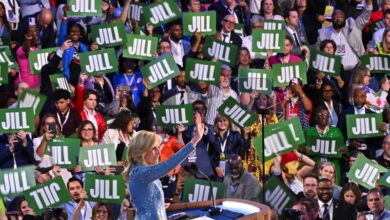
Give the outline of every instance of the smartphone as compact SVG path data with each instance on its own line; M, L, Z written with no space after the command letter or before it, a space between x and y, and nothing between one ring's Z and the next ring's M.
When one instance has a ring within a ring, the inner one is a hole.
M54 122L50 123L49 122L48 129L50 132L50 133L55 134L56 134L56 123Z
M35 17L30 17L29 20L29 26L35 26L36 24Z
M122 166L110 166L111 168L115 168L115 174L120 174L124 171L124 167Z

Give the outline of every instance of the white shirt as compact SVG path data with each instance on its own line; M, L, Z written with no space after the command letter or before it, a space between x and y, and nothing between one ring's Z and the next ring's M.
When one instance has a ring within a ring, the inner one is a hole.
M373 34L373 39L375 44L374 46L377 44L382 42L382 39L385 28L382 28L378 30Z
M355 107L354 108L354 114L358 115L359 113L361 115L366 113L366 111L365 107L363 107L360 109L359 109Z
M184 49L182 44L182 40L179 40L179 42L175 42L169 38L170 44L171 42L172 54L174 59L177 65L183 66L183 60L184 54L185 56Z
M328 211L330 219L331 220L333 220L333 199L332 199L326 203L327 205L328 203ZM324 218L323 213L324 215L324 205L325 203L321 201L318 198L318 202L320 210L320 215L318 215L322 218Z
M188 104L188 102L187 91L184 89L182 89L177 86L178 92L176 96L176 103L180 105L182 102L183 100L184 104ZM185 92L183 93L183 97L181 100L181 92Z
M291 29L291 26L290 28L287 24L286 26L286 30L293 36L293 40L295 41L294 34L295 34L297 41L298 39L299 44L301 44L299 36L297 32L296 31L296 30Z
M350 70L354 68L358 63L359 59L351 47L344 35L341 31L338 33L334 31L331 35L331 39L334 40L337 46L336 53L334 54L341 56L342 58L342 63L344 67L345 70Z

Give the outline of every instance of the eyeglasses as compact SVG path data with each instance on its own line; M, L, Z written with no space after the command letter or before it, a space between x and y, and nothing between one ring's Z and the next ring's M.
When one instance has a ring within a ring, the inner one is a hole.
M85 132L89 131L93 131L93 128L83 128L85 129L81 129L81 131Z
M222 20L226 22L229 24L235 24L235 21L232 21L225 19Z

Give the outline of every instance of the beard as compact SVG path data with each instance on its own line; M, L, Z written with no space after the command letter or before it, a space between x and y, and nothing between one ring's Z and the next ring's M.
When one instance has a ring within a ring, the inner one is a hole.
M345 27L346 23L345 19L342 23L338 24L337 24L333 22L333 28L337 29L341 29L341 28Z

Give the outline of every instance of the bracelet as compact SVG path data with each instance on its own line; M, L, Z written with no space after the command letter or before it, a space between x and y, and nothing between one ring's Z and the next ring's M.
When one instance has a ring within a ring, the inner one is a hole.
M32 38L32 36L28 37L29 36L25 35L25 38L29 40L33 39Z

